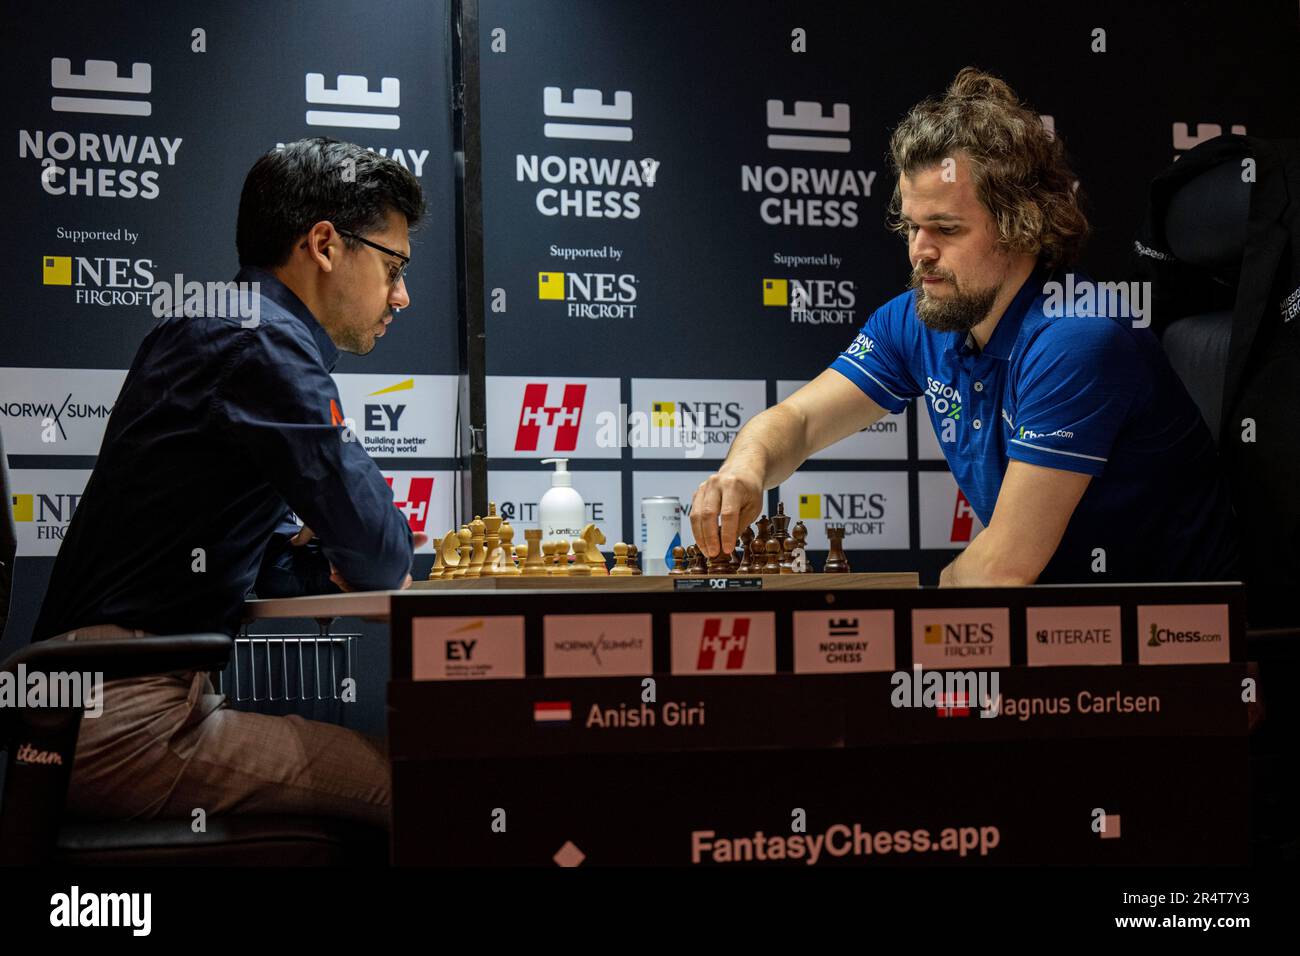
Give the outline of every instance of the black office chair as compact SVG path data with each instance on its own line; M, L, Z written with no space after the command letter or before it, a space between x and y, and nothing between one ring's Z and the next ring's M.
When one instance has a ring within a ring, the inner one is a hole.
M269 815L236 815L208 818L204 832L195 833L189 819L115 822L72 821L66 818L66 801L82 713L79 708L0 708L0 749L8 752L0 810L0 864L139 865L292 865L385 864L388 859L388 834L373 828L336 821ZM0 672L15 681L19 665L27 672L102 673L104 681L180 671L223 669L233 648L233 639L223 634L192 634L90 641L43 641L30 644L0 664ZM0 436L0 626L2 636L16 550L7 462Z

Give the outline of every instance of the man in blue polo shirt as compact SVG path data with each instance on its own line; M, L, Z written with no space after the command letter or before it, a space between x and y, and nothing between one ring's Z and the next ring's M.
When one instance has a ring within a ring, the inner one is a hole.
M985 528L940 575L944 586L1077 582L1225 580L1237 577L1235 521L1208 429L1142 317L1140 296L1114 301L1085 276L1068 272L1089 231L1061 145L1002 81L969 68L960 72L944 98L921 103L908 114L890 141L898 181L891 207L894 228L906 236L912 271L910 290L880 307L825 373L742 428L722 468L699 487L691 510L695 536L709 555L726 550L762 507L762 492L784 481L808 456L922 397L954 477Z

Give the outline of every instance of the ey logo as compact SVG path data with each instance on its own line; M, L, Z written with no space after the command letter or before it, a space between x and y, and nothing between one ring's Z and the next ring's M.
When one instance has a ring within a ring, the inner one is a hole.
M565 296L564 272L538 272L538 300L563 300Z
M821 494L800 494L798 503L799 515L800 520L820 520L822 516Z
M676 428L675 402L653 402L651 406L651 426L657 428Z
M71 274L72 258L65 256L44 256L42 260L42 280L44 285L69 286L72 281Z

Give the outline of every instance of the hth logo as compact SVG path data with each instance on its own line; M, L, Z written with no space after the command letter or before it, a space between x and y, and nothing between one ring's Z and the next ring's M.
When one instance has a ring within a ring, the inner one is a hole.
M973 531L974 515L973 509L968 500L961 490L957 488L954 508L950 542L969 542Z
M51 86L57 90L71 90L123 94L149 94L151 90L151 64L143 62L133 62L131 77L119 77L116 60L86 60L84 74L72 74L70 58L51 58ZM151 116L151 103L147 100L131 100L91 97L52 96L50 109L60 112L93 113L126 116Z
M561 87L544 87L544 114L548 117L568 119L593 120L630 123L632 116L632 95L630 91L615 91L613 105L604 105L602 90L596 89L574 88L572 101L564 101ZM632 126L598 125L548 122L544 124L544 136L550 138L629 142L633 139Z
M435 479L431 476L410 478L406 500L397 500L395 495L394 504L407 518L410 529L414 532L424 532L428 518ZM386 481L391 489L393 485L393 477L386 475Z
M555 430L554 451L559 452L576 450L587 386L583 384L565 384L560 405L552 406L547 404L548 385L540 383L530 383L525 388L514 451L536 451L543 428Z
M359 107L370 109L396 110L400 104L400 80L395 77L382 77L378 92L370 91L368 78L363 75L338 75L336 89L326 89L324 73L306 73L306 103L317 105ZM397 113L361 112L309 109L306 113L306 125L392 130L400 129L400 117Z
M783 100L769 99L766 104L768 129L777 130L794 130L819 133L847 133L850 129L850 109L847 103L835 103L829 116L824 114L822 104L815 101L795 101L793 113L786 114ZM827 152L850 152L850 141L847 136L805 135L777 134L768 134L767 144L770 149Z
M731 634L721 633L722 618L707 618L704 623L697 663L697 670L742 670L748 639L750 623L749 618L737 618L733 621ZM715 667L722 654L725 654L721 668Z

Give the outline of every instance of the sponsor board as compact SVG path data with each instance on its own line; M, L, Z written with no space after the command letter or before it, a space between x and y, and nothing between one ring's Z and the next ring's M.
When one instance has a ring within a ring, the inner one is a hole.
M455 456L455 421L458 392L458 377L451 375L383 375L336 373L333 377L339 392L343 413L351 422L350 427L367 453L374 457L451 458Z
M1191 605L1139 605L1137 610L1139 664L1226 663L1229 659L1229 610L1226 604L1195 604Z
M691 458L722 459L726 456L739 430L747 421L766 407L766 382L756 380L636 379L632 380L632 412L629 416L629 425L645 420L648 441L635 442L636 429L629 430L629 440L634 458L686 458L689 449ZM640 417L634 422L631 415Z
M895 666L894 627L894 612L890 610L840 610L836 611L794 611L793 619L794 673L874 672L893 671Z
M514 529L513 543L525 545L524 529L540 527L538 502L551 487L553 469L534 471L490 471L488 475L488 500L497 503L498 512ZM607 556L611 555L614 542L634 540L626 534L622 506L622 474L615 471L583 471L571 471L573 478L573 487L582 497L585 508L585 521L594 523L606 535L607 543L600 548ZM581 529L565 529L571 540L579 536Z
M912 640L913 664L932 670L958 668L984 669L1010 666L1010 643L1009 608L916 609L912 611Z
M2 368L0 372L0 427L3 431L5 452L12 454L98 455L108 419L127 374L125 370L26 368Z
M620 403L619 380L615 378L598 378L527 376L488 376L486 383L489 457L500 458L620 458L621 449L616 441L609 448L598 441L599 421L602 413L618 415Z
M776 669L774 612L731 613L671 613L671 673L679 675L691 674L707 675L774 674Z
M921 549L964 549L984 527L967 498L958 487L949 471L919 471L918 486ZM919 423L923 429L929 426Z
M524 617L512 616L414 618L412 622L412 676L414 680L457 680L519 678L525 677Z
M906 472L833 472L799 471L779 487L779 497L794 520L802 521L808 530L808 547L813 550L827 550L829 545L825 529L831 525L844 528L844 549L852 550L907 549L911 546L909 507L908 478Z
M1119 606L1068 606L1064 607L1030 607L1026 609L1027 663L1031 666L1122 664L1121 633L1121 610Z
M544 616L544 675L549 677L626 676L648 675L653 672L652 618L650 614L572 615L549 615Z
M56 555L91 474L87 469L15 469L10 472L10 500L17 536L17 556L52 556Z
M854 459L907 461L908 455L906 421L906 412L896 415L888 415L869 427L811 455L809 460L850 460ZM777 402L783 401L807 383L795 380L777 380Z
M453 499L454 473L450 471L383 471L384 478L393 492L395 505L407 518L411 531L428 534L430 540L421 547L416 549L417 553L433 553L438 540L453 525Z

